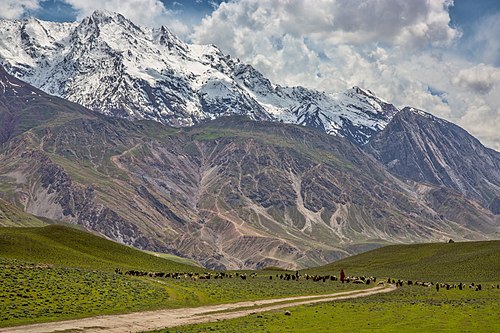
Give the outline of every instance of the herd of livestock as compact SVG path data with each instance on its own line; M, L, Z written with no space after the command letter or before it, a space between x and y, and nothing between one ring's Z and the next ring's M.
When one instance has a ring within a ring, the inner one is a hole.
M182 272L167 273L163 272L152 272L133 270L122 272L119 268L114 271L118 274L123 274L133 276L145 276L155 278L190 279L194 281L216 279L226 279L239 278L242 280L258 277L256 272L248 274L244 272L208 272L202 273L192 272L188 273ZM317 282L336 281L343 283L364 284L368 285L377 281L377 277L353 276L346 276L342 269L338 278L336 275L320 275L300 274L298 270L294 273L282 272L267 276L270 280L275 279L286 281L299 281L304 280ZM464 290L466 288L473 289L480 292L483 288L481 284L477 284L471 283L467 285L463 283L440 283L416 281L409 280L405 281L400 279L397 280L389 278L387 280L379 281L377 285L392 284L401 287L406 284L409 286L434 287L438 291L442 288L447 290L454 289ZM500 285L491 285L492 288L500 289Z

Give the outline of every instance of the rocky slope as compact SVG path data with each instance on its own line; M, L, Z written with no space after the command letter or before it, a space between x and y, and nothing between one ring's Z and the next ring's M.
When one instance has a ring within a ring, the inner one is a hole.
M284 87L273 84L254 68L224 54L215 45L193 45L182 42L165 27L153 29L138 26L119 14L97 11L90 16L77 23L59 23L39 21L33 18L25 20L0 20L0 61L10 73L52 95L56 95L109 115L133 119L151 119L168 125L188 126L227 115L246 115L255 120L274 120L317 128L327 133L344 137L358 144L365 144L371 135L383 129L398 109L368 91L355 87L343 93L329 94L300 87Z
M500 202L500 153L485 147L475 138L458 126L423 111L412 108L405 108L397 114L383 131L375 135L365 149L386 165L391 172L412 180L446 186L459 192L472 199L476 200L496 214L500 213L498 202Z
M79 224L119 241L140 247L147 247L149 243L142 235L136 225L127 221L108 206L98 201L93 186L82 186L71 177L61 165L55 162L58 157L43 149L46 140L50 141L52 137L51 126L62 126L73 121L98 120L99 115L83 107L49 95L9 75L0 66L0 185L0 195L15 204L21 205L26 212L55 220ZM73 135L74 144L79 145L76 131ZM72 155L71 150L67 149L62 153ZM100 149L96 141L96 152Z
M186 129L171 128L152 121L131 121L107 117L56 97L50 96L1 71L0 80L0 116L2 120L0 130L0 198L14 204L35 215L82 225L113 239L145 249L169 252L196 259L211 268L256 268L269 265L293 268L316 265L386 243L482 239L498 237L499 221L492 213L454 191L442 186L399 180L386 171L383 165L349 141L304 127L264 121L256 122L240 116L224 117Z

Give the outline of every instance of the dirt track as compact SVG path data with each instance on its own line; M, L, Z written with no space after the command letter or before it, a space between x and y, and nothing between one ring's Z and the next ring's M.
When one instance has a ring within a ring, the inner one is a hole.
M367 290L343 292L334 294L283 298L206 306L191 308L171 309L115 315L100 316L82 319L38 324L6 328L1 328L0 333L31 333L64 332L138 332L190 324L208 322L245 316L254 313L313 303L363 297L380 293L385 293L395 290L395 286L391 285L372 288ZM259 308L247 309L253 306L262 306ZM220 313L214 313L220 311L229 311Z

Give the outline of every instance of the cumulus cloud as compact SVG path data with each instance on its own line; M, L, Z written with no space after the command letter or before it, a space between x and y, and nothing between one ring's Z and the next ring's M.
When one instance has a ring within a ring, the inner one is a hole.
M490 66L484 64L480 64L473 67L465 69L459 71L458 75L453 81L453 83L465 88L471 89L476 92L482 94L486 94L490 92L494 86L500 83L500 69Z
M474 108L473 112L466 112L462 118L456 120L456 123L464 128L474 135L481 141L491 148L500 151L500 140L498 137L500 126L500 107L493 106L487 101L481 99L477 99L474 104ZM500 94L500 89L496 92Z
M98 9L121 13L121 14L136 23L145 26L154 27L162 25L167 25L173 32L181 37L185 37L190 32L190 28L181 21L176 18L176 12L166 9L162 1L158 0L63 0L73 7L77 13L78 19L88 16L94 11Z
M252 64L277 83L292 85L301 85L329 91L339 91L353 85L366 85L386 98L401 97L401 89L409 83L395 76L401 73L397 65L402 60L429 47L450 45L460 36L460 32L450 27L448 9L452 2L448 0L382 0L376 1L354 0L318 0L314 1L298 0L294 1L282 0L240 0L222 4L196 28L191 38L196 43L212 43L219 46L223 51Z
M12 19L21 18L25 14L30 11L36 10L40 8L40 0L2 0L0 3L0 18L7 19Z
M213 38L212 33L224 32L223 37L232 37L231 41L236 39L239 28L249 29L255 32L274 32L278 34L287 34L296 37L307 36L312 39L329 43L339 43L360 44L370 42L383 42L407 46L413 44L419 45L428 44L445 44L451 42L461 34L449 26L450 19L448 9L452 2L448 0L415 0L411 1L403 0L380 0L376 1L356 0L318 0L314 1L300 0L293 1L283 0L241 0L221 4L211 16L204 19L194 35L194 40L203 40L209 38ZM222 37L217 37L222 43Z

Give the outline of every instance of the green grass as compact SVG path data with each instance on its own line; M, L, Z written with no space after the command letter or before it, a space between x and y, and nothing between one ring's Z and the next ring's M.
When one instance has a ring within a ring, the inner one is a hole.
M116 268L150 271L177 272L188 272L201 271L201 268L157 257L127 246L116 243L89 233L65 226L57 225L50 225L42 228L0 228L0 257L37 263L41 263L69 267L74 267L107 271L112 271Z
M337 281L316 282L310 281L285 281L275 278L284 271L268 269L257 271L257 277L244 280L238 277L206 280L137 277L115 274L114 268L169 272L178 271L191 272L203 269L159 257L65 226L52 225L39 228L0 228L0 327L91 316L168 308L175 308L304 295L318 295L362 288L367 285L342 284ZM500 291L484 281L500 281L499 242L475 242L467 243L390 246L345 259L333 264L306 271L310 273L337 274L340 266L348 273L445 282L457 281L483 283L483 291L451 290L406 286L392 293L354 300L333 302L316 305L291 307L292 316L284 316L283 311L269 312L221 322L175 328L161 332L203 332L207 331L230 332L330 332L334 327L336 332L369 331L390 332L411 331L483 331L488 332L499 331L498 309L500 304Z
M284 281L275 278L275 275L271 273L263 273L254 278L248 278L246 281L236 277L223 279L213 279L201 281L193 281L184 279L178 280L167 280L166 284L177 290L181 290L185 293L197 294L198 300L190 305L209 304L229 303L237 301L248 301L306 295L319 295L357 289L365 289L367 285L360 285L342 284L337 281L315 282L311 280L291 281ZM268 278L272 275L274 276L273 281Z
M157 331L162 333L170 332L339 332L500 332L500 317L498 313L500 306L500 289L495 288L500 282L500 241L476 242L388 246L338 261L332 264L308 270L312 274L337 274L342 267L349 275L369 275L416 280L451 282L457 281L482 283L483 290L477 291L467 288L461 291L457 288L449 290L412 286L405 286L392 293L378 295L352 300L339 301L307 306L290 307L291 316L284 316L284 310L262 313L220 322L178 327Z
M269 279L270 272L245 280L238 277L219 279L202 280L162 278L135 277L104 271L25 263L17 260L0 258L0 327L91 316L168 308L188 307L291 296L323 294L363 288L367 286L341 284L337 281L318 282L308 281L282 281L278 279Z
M292 307L288 308L291 316L284 316L285 309L281 310L256 314L240 318L205 324L184 326L157 331L162 333L173 332L282 332L396 332L500 332L500 323L498 311L500 307L500 290L488 288L478 292L468 289L461 291L457 289L436 291L432 288L416 287L404 287L391 293L378 295L352 300L337 301L314 305Z
M486 241L484 242L464 242L431 244L399 245L387 246L340 260L328 265L308 270L310 272L325 274L338 274L342 267L348 275L370 275L380 277L388 277L405 279L455 282L466 281L500 281L500 241Z
M238 277L204 280L140 277L135 277L113 273L115 268L149 271L174 272L189 272L204 271L201 267L190 266L146 253L67 226L51 225L41 228L0 228L0 326L7 326L90 316L167 308L187 307L204 305L302 295L315 295L362 288L366 286L351 286L332 281L321 282L305 281L284 281L275 278L284 271L259 271L257 277L244 280Z
M0 326L4 326L83 317L104 314L110 314L154 309L167 306L171 297L168 289L152 281L144 279L139 279L107 272L86 270L75 268L52 267L21 263L16 261L0 259Z
M165 259L187 265L193 266L202 267L201 264L196 261L191 259L185 258L171 254L165 253L161 253L149 251L144 251L147 253L151 255Z

